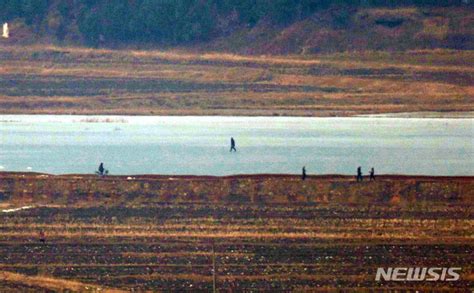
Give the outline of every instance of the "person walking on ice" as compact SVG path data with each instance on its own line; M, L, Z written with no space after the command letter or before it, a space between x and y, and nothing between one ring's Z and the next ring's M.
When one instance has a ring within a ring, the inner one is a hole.
M236 145L235 141L233 137L231 137L230 144L231 145L230 148L230 152L234 151L234 152L238 151L236 149Z

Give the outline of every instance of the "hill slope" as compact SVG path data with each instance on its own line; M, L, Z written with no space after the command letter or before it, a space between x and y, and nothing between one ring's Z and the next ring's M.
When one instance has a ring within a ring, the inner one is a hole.
M306 54L326 52L377 50L402 51L413 49L421 49L444 48L470 50L474 49L474 10L466 7L423 8L410 7L406 8L376 8L372 9L340 8L328 9L286 26L276 26L267 21L262 21L254 27L239 30L231 35L211 42L208 48L242 53L259 54Z
M160 1L156 0L140 1L85 1L81 4L72 4L67 1L36 1L29 6L25 4L14 6L10 3L23 2L19 0L11 0L0 4L0 21L10 22L11 39L0 39L0 44L29 44L38 42L63 45L82 45L112 48L143 48L184 47L188 49L216 50L243 54L301 54L363 50L386 50L393 51L436 48L469 50L474 49L474 6L467 4L442 6L446 1L428 6L404 6L404 2L415 3L420 1L399 1L397 8L384 6L385 1L369 6L353 1L339 1L344 4L322 4L316 1L276 1L263 6L264 0L255 2L249 1L192 1L181 7L182 1Z

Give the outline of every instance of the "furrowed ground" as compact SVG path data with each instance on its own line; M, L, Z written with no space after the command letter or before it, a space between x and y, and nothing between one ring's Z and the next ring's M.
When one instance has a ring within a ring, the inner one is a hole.
M459 204L434 206L429 204L410 207L390 206L362 206L319 204L247 204L163 203L143 206L87 207L45 207L0 214L0 291L5 292L51 290L87 290L93 288L105 288L119 290L212 290L212 248L213 244L217 275L217 288L221 290L296 291L316 291L334 289L371 290L406 289L416 290L437 289L453 289L464 290L473 286L472 230L473 218L471 205ZM376 268L392 266L443 267L462 267L461 280L454 282L374 282ZM39 243L40 231L45 233L46 243Z
M474 111L473 67L474 53L470 51L442 50L410 51L403 53L374 52L356 53L344 53L304 56L244 56L215 53L202 54L173 51L149 51L86 49L82 48L41 47L37 45L28 47L14 46L0 46L0 113L99 114L188 115L290 115L315 116L345 116L374 113L432 111Z

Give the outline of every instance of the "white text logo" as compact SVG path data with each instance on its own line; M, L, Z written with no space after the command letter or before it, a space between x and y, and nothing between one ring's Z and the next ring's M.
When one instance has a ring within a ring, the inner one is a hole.
M375 280L378 281L384 280L382 281L455 281L459 280L461 268L456 268L452 267L448 268L444 267L433 267L429 268L425 267L390 267L388 268L378 268L376 274Z

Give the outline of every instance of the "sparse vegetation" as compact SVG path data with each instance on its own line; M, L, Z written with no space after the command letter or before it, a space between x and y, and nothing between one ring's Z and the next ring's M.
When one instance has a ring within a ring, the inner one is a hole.
M353 50L399 50L431 48L473 49L472 26L472 4L459 0L401 0L397 1L379 0L352 1L346 0L333 1L329 0L209 0L205 1L191 0L116 0L76 1L52 0L5 0L0 3L0 20L12 23L12 36L8 43L28 43L43 42L67 45L85 45L97 47L145 47L168 46L204 47L234 52L260 54L311 53Z
M154 290L159 291L208 290L212 289L212 243L215 247L219 289L239 291L244 290L329 290L342 289L392 290L463 289L472 287L472 244L474 180L470 177L378 176L375 182L356 182L352 176L308 176L304 182L296 175L244 175L223 177L142 175L131 178L123 176L65 175L58 176L32 173L1 173L0 191L3 196L0 203L0 291L23 290L30 288L60 291L82 286L107 288L111 290ZM462 266L462 280L455 282L374 282L376 267L397 266Z
M305 205L294 203L290 206L279 205L179 203L175 204L144 205L132 207L42 208L1 215L0 270L24 275L5 283L0 272L0 288L21 288L26 285L57 290L59 285L69 288L87 283L90 288L102 286L126 290L208 290L212 289L211 242L215 243L219 289L248 290L299 290L364 288L369 289L456 289L469 288L473 283L468 274L472 267L472 210L466 205L437 206L430 204L423 209L378 206L320 205ZM426 266L449 266L454 264L463 268L463 276L460 282L406 282L378 283L374 280L375 268L395 264ZM42 244L36 240L40 230L45 231L46 243ZM53 280L51 284L40 281L44 279ZM470 215L463 219L458 218L460 214Z
M343 116L371 113L429 111L473 111L473 61L474 57L471 51L440 50L415 51L394 53L375 52L326 54L307 56L246 56L216 53L201 54L178 51L122 51L51 47L0 47L0 113L100 114L142 114L146 115L183 114L208 115L278 115Z

